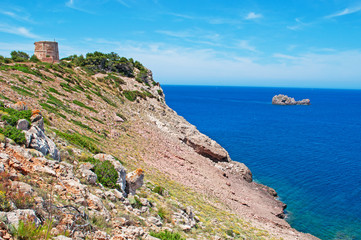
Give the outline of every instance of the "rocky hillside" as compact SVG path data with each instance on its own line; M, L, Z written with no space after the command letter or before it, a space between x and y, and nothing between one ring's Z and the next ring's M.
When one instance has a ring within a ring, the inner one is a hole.
M226 150L213 140L201 133L193 126L166 105L163 90L153 79L152 72L139 63L131 59L121 58L114 53L106 54L96 52L85 57L72 56L54 65L43 63L1 63L0 68L0 138L1 142L0 151L0 239L147 239L316 239L312 236L297 232L284 219L284 204L277 200L277 193L272 189L252 181L252 174L244 164L232 161Z

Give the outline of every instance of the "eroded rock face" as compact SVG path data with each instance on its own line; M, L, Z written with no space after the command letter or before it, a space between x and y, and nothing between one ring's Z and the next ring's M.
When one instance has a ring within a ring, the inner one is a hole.
M275 95L272 99L272 104L277 105L310 105L310 101L309 99L305 99L298 101L297 101L293 98L286 96L288 95L278 94L280 95Z

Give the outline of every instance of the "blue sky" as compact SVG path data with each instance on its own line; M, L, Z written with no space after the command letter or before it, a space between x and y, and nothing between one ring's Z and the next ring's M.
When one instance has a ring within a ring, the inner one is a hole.
M182 84L292 87L361 88L361 1L341 0L279 0L275 1L263 0L207 0L71 0L1 0L0 15L0 54L8 57L11 50L22 50L32 54L34 41L56 39L59 43L60 57L96 51L109 52L113 51L122 56L131 57L141 62L153 71L154 78L163 84Z

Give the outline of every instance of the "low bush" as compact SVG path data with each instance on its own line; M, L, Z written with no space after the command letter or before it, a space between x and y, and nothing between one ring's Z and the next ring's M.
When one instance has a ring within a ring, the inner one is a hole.
M157 186L153 188L152 191L158 194L163 196L164 190L164 188L160 186Z
M15 127L8 125L6 125L5 128L0 128L0 133L9 138L13 140L18 144L24 144L26 141L25 134L20 130Z
M113 165L110 161L106 160L107 161L100 162L95 166L95 170L94 171L98 178L98 181L104 186L111 188L119 188L118 184L117 186L118 173L115 169Z
M156 233L154 232L150 232L150 235L157 238L164 240L185 240L185 238L182 238L180 234L178 233L174 233L167 230L164 231Z
M140 197L135 196L134 197L130 197L129 200L132 207L135 208L139 209L143 206L139 198Z

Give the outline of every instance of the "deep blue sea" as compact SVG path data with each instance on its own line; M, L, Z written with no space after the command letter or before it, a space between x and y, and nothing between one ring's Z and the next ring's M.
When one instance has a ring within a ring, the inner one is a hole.
M322 239L361 239L361 90L351 90L272 88L228 87L183 86L163 86L167 104L194 125L202 132L219 142L229 153L233 160L245 163L251 170L255 180L276 189L282 201L287 204L288 222L299 231L310 233ZM286 94L298 100L305 98L311 99L311 106L276 106L271 104L271 98L277 94Z

